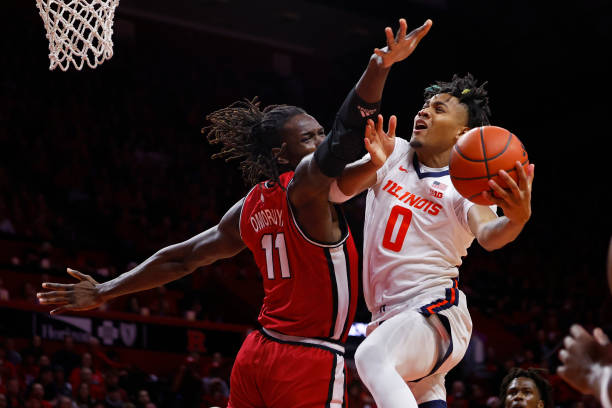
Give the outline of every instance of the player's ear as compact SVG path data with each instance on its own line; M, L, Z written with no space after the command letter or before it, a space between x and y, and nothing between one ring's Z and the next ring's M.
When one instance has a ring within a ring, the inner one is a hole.
M458 129L455 137L456 141L464 134L468 131L470 130L470 128L466 126L465 126Z
M272 148L272 153L273 155L276 159L278 164L289 164L289 162L287 158L286 159L287 153L287 143L283 142L280 148Z

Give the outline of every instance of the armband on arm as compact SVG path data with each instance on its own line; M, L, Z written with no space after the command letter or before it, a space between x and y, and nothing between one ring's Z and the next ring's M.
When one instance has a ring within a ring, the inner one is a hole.
M337 114L331 130L323 142L314 153L314 158L322 173L329 177L336 177L340 175L346 164L350 163L359 159L366 153L363 141L363 136L367 119L375 118L379 112L380 106L380 101L375 103L368 103L362 100L353 87Z

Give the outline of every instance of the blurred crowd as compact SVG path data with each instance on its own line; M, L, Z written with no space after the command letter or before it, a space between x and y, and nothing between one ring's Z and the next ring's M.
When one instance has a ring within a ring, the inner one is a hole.
M188 354L172 375L161 377L145 372L128 363L116 360L111 349L104 350L93 336L87 344L76 344L71 336L65 336L63 343L53 350L38 336L34 336L22 349L15 348L16 341L11 337L4 338L0 347L0 408L21 408L57 407L66 408L117 408L200 407L223 406L227 404L229 377L232 362L217 352L205 356L195 352Z

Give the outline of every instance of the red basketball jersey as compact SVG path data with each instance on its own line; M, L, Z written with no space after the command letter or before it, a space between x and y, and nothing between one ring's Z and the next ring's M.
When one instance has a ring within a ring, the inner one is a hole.
M258 320L263 327L288 335L345 341L356 310L358 291L358 254L343 213L339 210L342 237L340 241L332 244L317 242L309 237L302 231L293 215L286 189L293 176L293 171L280 175L280 184L265 182L260 183L251 190L245 199L240 217L240 232L243 240L251 251L262 274L265 295Z

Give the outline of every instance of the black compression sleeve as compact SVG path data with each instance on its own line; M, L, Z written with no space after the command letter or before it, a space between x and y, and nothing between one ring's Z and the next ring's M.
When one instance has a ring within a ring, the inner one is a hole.
M380 101L375 103L367 103L361 99L353 88L346 98L337 114L331 130L324 141L315 151L314 158L322 173L329 177L336 177L340 175L346 164L353 162L361 158L365 153L363 138L366 123L368 118L375 118L379 112L380 106Z

